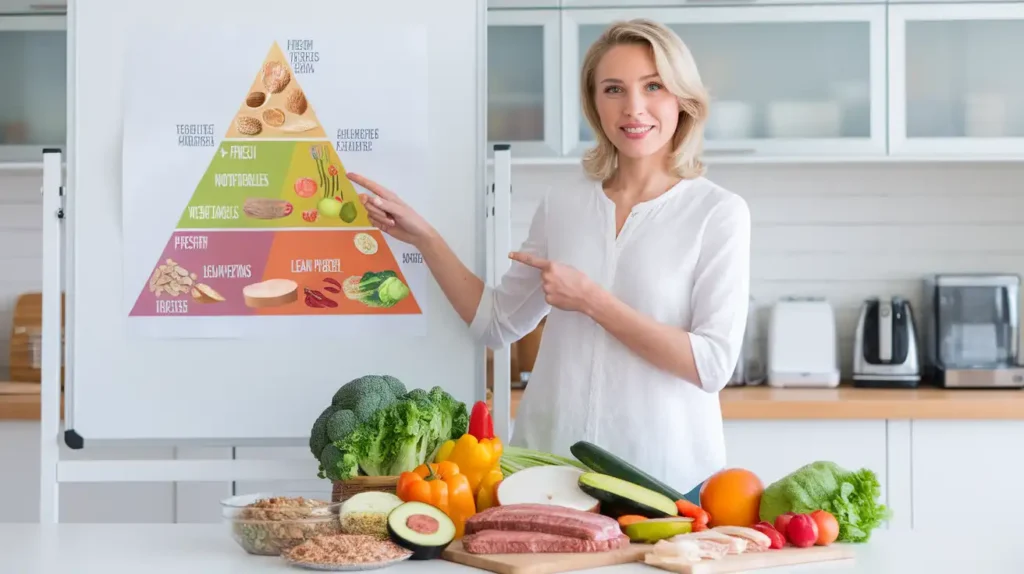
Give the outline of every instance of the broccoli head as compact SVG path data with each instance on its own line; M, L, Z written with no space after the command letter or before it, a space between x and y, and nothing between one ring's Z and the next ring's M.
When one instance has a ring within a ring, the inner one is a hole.
M360 423L368 420L376 410L386 407L399 397L406 393L405 385L397 378L387 375L366 375L348 382L339 389L332 398L332 405L340 409L353 411Z
M319 457L323 450L331 441L328 435L328 421L336 409L332 406L328 406L317 418L314 422L310 433L309 442L310 449L314 456Z

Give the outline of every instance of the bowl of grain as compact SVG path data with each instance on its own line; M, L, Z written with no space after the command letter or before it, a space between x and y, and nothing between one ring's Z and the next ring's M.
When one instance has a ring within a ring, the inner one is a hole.
M249 554L276 556L306 541L319 536L337 534L341 532L340 512L341 504L324 500L319 493L288 492L284 493L258 493L235 496L221 501L223 521L228 525L232 538Z

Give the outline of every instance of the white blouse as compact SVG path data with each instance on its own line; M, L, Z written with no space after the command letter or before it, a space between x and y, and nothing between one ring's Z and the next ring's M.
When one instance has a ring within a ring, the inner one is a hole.
M748 312L751 223L745 200L703 178L684 180L657 198L635 206L617 238L615 234L615 206L598 183L550 193L538 208L521 251L577 268L636 311L689 332L701 386L654 367L582 313L561 311L546 304L538 270L514 261L498 287L486 289L470 326L472 333L494 349L519 340L548 316L535 364L517 412L511 444L567 456L571 445L581 439L597 444L685 494L727 463L718 393L731 378L739 356Z

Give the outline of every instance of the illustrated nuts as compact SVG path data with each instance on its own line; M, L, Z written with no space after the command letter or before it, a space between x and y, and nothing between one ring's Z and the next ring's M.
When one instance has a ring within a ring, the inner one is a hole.
M308 103L304 94L300 89L296 89L290 93L287 98L286 105L287 110L295 114L300 115L304 114L308 107Z
M271 93L281 93L290 82L290 73L284 63L277 61L270 61L265 64L263 68L263 86Z
M285 123L285 114L280 108L271 108L264 111L262 115L264 122L268 125L275 127L279 127Z
M157 267L152 274L148 284L149 291L160 297L165 294L174 297L190 291L196 279L196 275L179 266L173 259L167 258L165 262Z
M262 123L256 118L245 116L237 117L236 123L238 132L244 135L258 135L262 130Z
M265 93L256 91L249 94L246 99L246 105L252 108L257 108L261 106L266 102L267 98Z

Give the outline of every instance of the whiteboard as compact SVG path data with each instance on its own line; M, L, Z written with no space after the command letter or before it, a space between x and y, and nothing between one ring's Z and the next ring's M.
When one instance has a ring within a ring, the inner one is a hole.
M343 37L346 30L378 30L381 43L397 24L419 24L426 30L427 85L409 87L408 98L426 98L429 140L425 173L400 178L401 165L365 173L383 183L414 181L425 187L432 204L423 211L464 263L480 277L485 269L484 195L485 183L485 3L460 0L377 0L370 2L323 0L293 4L263 0L181 0L168 4L110 0L78 0L69 7L69 126L65 268L67 297L65 413L68 445L76 448L109 441L138 441L193 445L300 444L306 440L313 421L342 383L367 373L386 373L398 377L410 388L441 386L467 404L485 398L484 347L475 340L431 278L419 296L426 311L424 332L362 333L326 327L312 334L293 324L274 338L142 337L130 332L124 300L137 294L125 292L122 256L126 248L122 230L122 146L133 145L123 137L125 62L153 50L154 25L173 31L176 43L204 43L211 34L267 33L276 38L329 24ZM374 78L338 78L337 89L375 89ZM227 99L243 97L251 77L239 87L228 87ZM374 46L352 43L355 53L371 54ZM329 95L309 93L312 102Z

